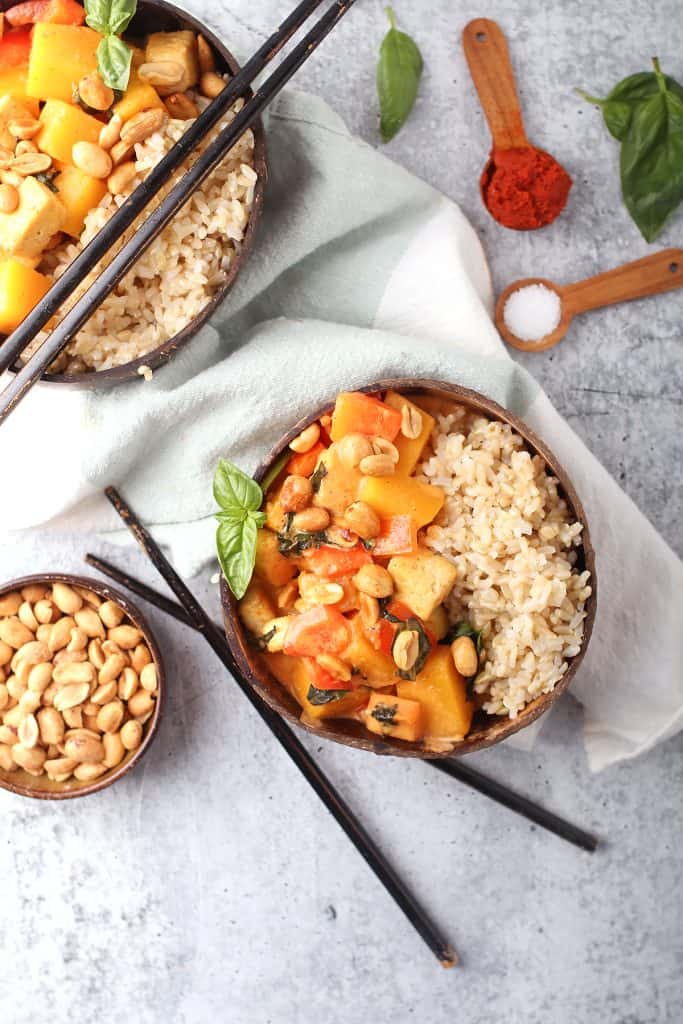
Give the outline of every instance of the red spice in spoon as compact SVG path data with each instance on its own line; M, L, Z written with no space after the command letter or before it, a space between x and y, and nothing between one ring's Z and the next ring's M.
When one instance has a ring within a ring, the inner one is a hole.
M494 149L482 175L480 184L484 201L491 215L502 225L512 229L523 230L535 229L551 223L560 213L565 206L573 180L560 164L549 154L532 146L518 148Z

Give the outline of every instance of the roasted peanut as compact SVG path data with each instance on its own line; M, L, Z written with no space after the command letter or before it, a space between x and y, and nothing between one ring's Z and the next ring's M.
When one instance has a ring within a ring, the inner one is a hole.
M0 213L11 214L18 208L20 198L19 191L12 184L0 184Z
M41 741L44 746L62 744L64 737L64 721L58 711L51 707L44 707L37 711L36 718L38 723Z
M2 640L0 640L0 667L7 665L11 662L14 652L13 648Z
M162 128L168 118L167 112L163 109L156 108L154 109L140 112L124 123L121 129L121 141L130 146L140 143Z
M132 667L125 667L122 672L118 680L118 697L124 701L128 701L139 688L139 679L137 674Z
M86 763L79 763L72 773L77 780L87 782L93 781L105 774L108 769L104 763L95 764L90 762Z
M126 191L136 177L137 173L136 164L132 161L128 161L117 165L107 179L107 187L109 192L114 195L121 195Z
M82 706L76 706L74 707L66 708L62 710L62 715L66 726L70 729L81 728L84 724Z
M12 747L12 755L16 764L32 775L38 776L42 773L44 764L46 759L46 753L41 747L26 748L22 744L18 743Z
M66 649L70 653L83 651L87 648L89 640L87 633L82 629L77 627L71 630L71 637Z
M118 166L123 163L131 160L134 156L134 144L128 141L120 140L113 144L109 151L112 161L114 167Z
M154 708L154 699L147 691L140 689L131 697L128 703L128 709L133 718L141 718Z
M14 591L0 597L0 618L15 616L25 599L19 592Z
M393 592L394 587L393 580L389 572L381 566L373 563L362 566L353 579L354 584L360 592L374 598L384 598L390 596Z
M80 763L101 763L105 755L103 743L91 734L80 731L67 737L63 745L65 756L72 758Z
M373 454L372 447L369 438L365 435L358 433L348 433L336 443L336 452L342 464L348 468L354 468L360 465L361 460Z
M113 165L111 155L100 146L94 143L79 141L72 147L72 161L75 166L91 177L98 179L107 179L111 173Z
M307 508L311 503L313 492L312 484L309 478L299 475L289 475L285 480L280 493L280 503L284 512L299 512Z
M2 711L6 708L9 703L10 699L9 694L7 687L4 683L0 683L0 711Z
M164 102L167 112L171 118L184 121L197 118L199 111L197 105L185 94L181 92L175 92L165 97Z
M339 583L323 579L312 573L302 572L298 578L299 592L304 603L309 607L313 607L317 605L331 605L336 604L344 598L344 587Z
M102 741L104 747L105 755L103 759L103 764L108 768L116 767L125 757L126 751L119 732L105 734Z
M89 638L105 638L105 629L98 612L91 608L83 608L75 613L74 618L77 625Z
M98 638L90 641L87 648L88 658L98 672L103 666L106 659L101 641Z
M48 640L48 647L51 653L55 653L67 647L71 639L71 633L75 626L75 621L71 616L67 615L59 619L52 625Z
M97 718L97 728L103 732L108 733L117 732L122 724L125 711L123 703L116 698L103 706L98 713ZM139 694L137 694L127 703L133 717L137 717L131 706L131 702Z
M133 719L124 724L120 732L122 742L126 750L131 751L136 750L140 745L142 739L143 731L141 724Z
M314 422L307 427L289 443L290 449L297 453L305 453L311 450L319 440L320 434L320 428L318 423Z
M33 138L37 135L41 128L41 124L37 119L30 117L23 117L10 120L7 125L9 133L16 139L21 140L28 140Z
M371 506L361 501L355 501L347 508L344 514L344 520L348 527L363 539L371 539L377 537L381 528L380 518Z
M52 589L52 602L67 616L72 616L82 607L83 603L82 599L78 593L70 586L62 582L54 582ZM72 626L76 624L72 620Z
M49 778L55 781L66 781L72 774L78 763L74 758L59 757L45 760L44 769Z
M209 99L213 99L219 95L225 87L225 81L220 75L213 71L207 71L202 74L200 78L199 87L202 94Z
M419 410L409 404L405 404L401 411L401 432L403 436L409 439L416 439L420 436L423 426L423 417Z
M387 455L395 465L399 460L399 455L398 450L394 444L388 440L380 436L371 436L370 441L374 455Z
M17 650L34 639L34 635L17 617L11 616L0 621L0 639L11 648Z
M419 634L414 630L404 629L397 635L393 645L392 654L397 668L402 671L410 671L417 660L419 652Z
M379 619L380 609L379 604L377 599L365 593L359 593L359 614L364 625L370 628L375 625Z
M291 527L291 532L295 533L304 532L318 532L323 531L330 525L330 516L328 511L323 508L311 507L295 514L292 520Z
M17 770L17 765L13 758L11 748L5 744L0 744L0 770L9 773Z
M109 630L108 635L109 641L113 642L123 650L129 650L134 648L139 644L142 639L142 635L139 629L130 625L120 625Z
M22 746L28 749L32 749L37 745L39 738L39 731L37 722L33 713L28 713L19 725L18 730L18 739Z
M85 682L75 682L60 687L53 700L53 706L57 711L64 712L76 707L81 704L88 698L89 692L89 683Z
M49 588L42 584L28 584L21 588L21 594L23 601L27 601L31 604L35 604L36 602L49 596Z
M119 115L115 114L106 125L104 125L100 131L98 141L99 145L106 151L110 151L115 144L120 140L120 132L122 124L122 120Z
M33 611L36 619L39 624L48 624L52 623L55 611L55 607L49 599L42 599L34 604Z
M115 678L108 682L98 686L96 690L92 693L91 700L95 708L94 714L98 714L101 706L107 704L117 696L117 682Z
M200 72L202 73L214 71L216 67L215 58L212 47L203 36L198 35L197 40L197 52Z
M158 683L156 667L153 662L143 667L139 677L142 688L149 692L153 693L157 690Z
M371 476L383 476L392 475L395 471L395 463L392 457L387 454L373 454L363 458L359 464L359 469L364 475Z
M145 665L152 661L152 657L148 647L144 644L138 644L132 652L130 658L132 666L138 674L141 672Z
M80 79L77 87L79 97L85 105L96 111L106 111L113 105L115 96L112 89L106 86L98 72L94 71Z
M452 657L456 670L463 676L467 678L474 676L477 672L479 667L479 659L475 644L469 636L460 636L453 641L450 648Z
M18 617L22 623L34 633L36 632L39 624L35 616L32 606L27 602L23 602L18 612Z
M28 676L27 686L30 691L37 693L42 694L49 685L52 679L53 665L48 661L32 666Z
M61 663L55 666L53 670L53 681L59 686L75 685L84 686L88 689L91 683L95 680L96 676L95 667L89 662L88 661L73 663Z

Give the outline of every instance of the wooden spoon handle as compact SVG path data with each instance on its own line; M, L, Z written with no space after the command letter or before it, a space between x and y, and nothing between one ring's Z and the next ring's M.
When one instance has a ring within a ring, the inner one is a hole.
M683 286L683 249L671 248L567 286L561 288L564 309L572 315L613 304L673 290Z
M523 125L522 116L506 39L499 25L495 21L479 18L470 22L463 31L463 47L470 71L493 138L494 147L500 149L521 148L529 145Z

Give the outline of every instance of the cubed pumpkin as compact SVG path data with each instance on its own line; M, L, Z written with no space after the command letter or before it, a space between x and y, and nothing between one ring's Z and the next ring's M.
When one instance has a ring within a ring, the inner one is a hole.
M399 475L411 476L420 459L429 440L435 424L434 418L409 399L393 391L388 391L384 400L387 405L397 410L403 415L403 409L407 407L419 415L422 422L421 430L416 438L407 438L401 431L393 441L399 453L399 460L394 471Z
M445 498L443 490L437 486L410 478L395 475L384 477L367 476L362 478L358 491L358 498L371 506L381 518L402 515L412 517L418 529L430 523L442 508Z
M310 675L304 659L279 653L265 655L264 660L274 676L290 693L301 707L305 716L314 720L343 717L348 717L364 707L368 703L369 690L362 688L349 691L331 691L329 702L316 704L308 699L312 684Z
M466 680L456 670L449 647L444 645L433 648L423 668L414 681L402 681L397 684L397 692L400 697L416 701L422 706L424 713L425 734L429 739L450 740L461 740L469 732L476 704L467 697Z
M113 110L124 122L141 112L150 109L163 107L163 103L154 87L139 78L137 70L133 67L128 85L124 94L120 101L114 105Z
M107 191L106 182L93 178L74 166L67 164L61 172L54 180L54 184L58 191L58 195L66 210L66 218L62 226L62 230L75 238L79 238L83 230L85 218L90 211L99 204Z
M0 95L7 95L21 101L32 117L38 117L39 111L39 105L38 101L27 96L28 64L17 67L0 70Z
M360 392L342 392L337 397L333 414L330 435L333 441L337 441L349 433L361 433L370 436L379 436L393 442L401 428L401 414L377 398Z
M366 728L370 731L379 735L412 742L418 741L424 734L424 714L421 704L414 700L383 694L372 694L363 716Z
M41 100L58 99L72 104L74 88L82 77L96 70L98 65L96 52L102 36L86 26L81 26L41 23L34 26L29 61L27 92L30 97Z
M18 326L49 289L51 283L49 279L18 259L12 258L0 262L0 333L9 334Z
M97 144L102 123L78 107L59 99L48 99L40 114L41 129L35 140L40 150L66 165L72 163L72 152L74 144L81 141Z
M355 616L349 623L351 631L351 642L341 655L343 660L354 667L359 673L358 681L366 682L370 687L379 688L394 684L398 681L396 666L392 657L382 651L375 648L366 634L359 616Z

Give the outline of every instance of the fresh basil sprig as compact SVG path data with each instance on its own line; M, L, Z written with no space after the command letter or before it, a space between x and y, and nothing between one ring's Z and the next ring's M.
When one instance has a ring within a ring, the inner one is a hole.
M380 133L383 142L388 142L396 135L407 119L414 105L423 68L423 60L419 49L411 37L397 29L393 9L389 6L386 10L391 26L381 45L376 77L380 108Z
M130 23L136 11L137 0L85 0L86 23L103 36L97 50L98 69L104 83L111 89L123 91L127 88L130 76L132 57L132 51L120 37Z
M620 166L622 193L627 208L646 241L653 242L675 210L683 201L683 87L677 81L661 72L659 61L653 58L654 71L631 75L618 84L606 97L601 99L580 91L585 99L600 106L606 126L614 138L621 142Z
M267 517L260 509L263 499L262 488L235 465L227 460L221 458L216 469L213 486L213 493L220 510L216 515L219 524L216 533L216 542L219 561L229 587L238 600L243 597L251 579L255 563L257 532L265 523Z

